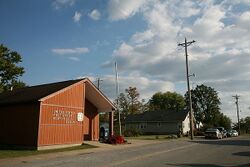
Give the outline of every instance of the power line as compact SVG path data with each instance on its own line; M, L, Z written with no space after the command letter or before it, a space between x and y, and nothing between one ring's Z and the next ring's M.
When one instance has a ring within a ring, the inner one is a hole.
M238 132L240 136L240 124L239 111L239 97L241 97L236 94L236 95L231 97L235 98L236 101L235 101L237 112L238 126Z
M183 43L179 43L178 46L181 46L185 48L186 64L186 72L187 84L189 99L189 110L190 110L189 112L190 126L191 140L193 140L194 136L193 128L194 128L193 116L192 105L191 93L190 89L189 78L190 77L189 72L188 56L188 54L187 47L191 45L191 44L195 42L194 40L192 41L187 42L187 40L185 37L185 42Z

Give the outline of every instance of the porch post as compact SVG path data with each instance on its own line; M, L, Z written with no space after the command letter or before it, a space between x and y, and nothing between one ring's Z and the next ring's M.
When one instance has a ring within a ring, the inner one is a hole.
M112 136L114 135L113 129L113 125L114 117L113 119L114 115L114 112L112 111L110 112L109 113L109 135Z

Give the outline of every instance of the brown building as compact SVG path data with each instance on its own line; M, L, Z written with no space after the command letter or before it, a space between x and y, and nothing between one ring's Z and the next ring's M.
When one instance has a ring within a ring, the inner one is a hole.
M29 87L15 90L0 94L0 144L5 145L12 145L28 147L39 149L67 146L82 144L84 140L99 140L99 112L109 112L109 129L111 136L113 133L113 112L116 108L109 99L101 93L89 79L85 78L86 79L72 80Z

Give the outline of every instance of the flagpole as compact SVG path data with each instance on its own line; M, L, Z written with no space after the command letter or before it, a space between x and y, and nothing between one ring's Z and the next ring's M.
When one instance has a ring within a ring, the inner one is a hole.
M119 129L119 135L121 136L122 135L121 128L121 121L120 116L119 103L119 99L118 101L119 95L119 86L118 77L117 62L115 62L115 70L116 78L115 76L116 82L116 93L117 103L116 108L117 106L118 115Z

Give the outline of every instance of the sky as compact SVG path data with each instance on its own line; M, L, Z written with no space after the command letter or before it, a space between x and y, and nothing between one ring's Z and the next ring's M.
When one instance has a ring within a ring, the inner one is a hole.
M195 77L190 77L191 88L195 88L197 85L204 84L213 88L218 92L221 102L221 111L235 122L237 119L234 95L239 95L240 118L250 116L250 40L250 0L135 0L29 0L21 1L17 0L0 0L0 43L17 52L22 56L23 60L21 64L25 69L25 73L20 79L31 86L41 84L80 78L89 77L95 84L98 77L102 79L100 88L109 98L114 99L115 95L115 82L114 61L118 64L120 93L130 86L137 87L141 98L148 100L154 93L170 91L184 95L186 91L185 49L177 44L184 42L185 36L188 41L196 40L188 49L190 74L194 73Z

